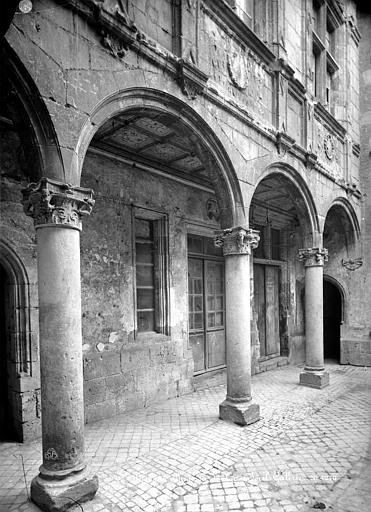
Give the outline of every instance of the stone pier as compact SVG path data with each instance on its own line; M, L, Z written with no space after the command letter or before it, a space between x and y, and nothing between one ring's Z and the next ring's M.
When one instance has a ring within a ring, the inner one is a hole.
M321 389L329 384L329 375L324 366L323 318L323 266L328 257L328 251L324 248L315 248L301 249L299 252L299 258L304 262L305 270L305 323L306 345L306 359L304 371L300 373L300 384L311 387Z
M98 487L98 478L90 474L84 462L84 422L80 275L80 244L81 216L89 214L94 203L91 190L73 187L43 177L38 184L32 184L23 192L25 213L34 218L37 237L41 383L42 417L42 464L39 475L31 483L31 499L42 509L48 511L63 511L94 496Z
M226 325L227 390L227 396L219 408L219 415L221 419L228 420L240 425L247 425L258 421L260 417L259 405L253 403L251 395L251 354L250 313L251 308L250 297L250 260L251 250L257 246L259 241L258 232L253 230L240 227L234 227L216 233L216 244L222 247L225 258Z

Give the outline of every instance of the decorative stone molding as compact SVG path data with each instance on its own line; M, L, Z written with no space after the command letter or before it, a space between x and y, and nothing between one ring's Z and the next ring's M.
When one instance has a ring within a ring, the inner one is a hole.
M223 256L236 255L251 254L251 250L257 248L260 239L258 231L251 229L246 229L242 227L234 227L216 232L215 237L215 244L223 249Z
M214 220L218 222L220 218L220 211L219 206L216 200L212 198L209 198L206 203L206 208L207 216L210 220Z
M331 134L327 134L324 138L323 145L325 154L328 159L331 160L333 159L335 151L335 145L333 136Z
M230 77L232 82L238 89L243 90L247 88L248 84L248 67L244 53L238 53L234 52L232 56L228 53L227 60L227 66Z
M198 95L202 93L205 88L206 84L208 80L208 75L204 73L193 64L183 59L179 59L177 63L177 70L178 68L176 79L179 84L184 95L191 99L195 99Z
M304 267L319 266L323 266L324 262L328 260L328 250L324 248L315 247L313 248L303 249L299 249L299 259L304 262Z
M286 153L286 152L291 150L291 149L295 143L295 139L287 134L286 131L281 130L277 132L276 137L276 145L278 153L281 154Z
M27 188L22 190L23 198L23 204L25 213L33 218L36 228L47 225L56 225L81 230L81 217L84 215L89 215L95 202L93 198L93 190L79 187L73 187L67 184L46 178L41 178L38 183L31 183Z
M346 260L342 259L342 266L351 271L357 270L359 268L363 265L363 261L361 258L357 258L355 259L350 259Z
M306 165L309 170L311 170L315 167L318 160L318 156L314 153L310 151L309 151L305 153Z

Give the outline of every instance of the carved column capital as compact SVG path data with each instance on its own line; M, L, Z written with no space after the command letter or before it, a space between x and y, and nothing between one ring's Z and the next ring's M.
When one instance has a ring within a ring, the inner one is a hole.
M324 248L314 247L315 248L299 249L299 259L304 262L304 267L323 266L324 262L328 260L328 250Z
M215 244L220 247L222 247L224 256L235 255L251 254L251 250L257 247L260 239L258 230L246 229L240 226L231 228L215 232Z
M33 218L36 228L53 225L80 230L82 226L81 219L82 215L89 215L95 202L93 198L93 190L79 187L73 187L67 184L46 178L41 178L38 183L31 183L27 188L22 190L23 198L23 205L25 213Z

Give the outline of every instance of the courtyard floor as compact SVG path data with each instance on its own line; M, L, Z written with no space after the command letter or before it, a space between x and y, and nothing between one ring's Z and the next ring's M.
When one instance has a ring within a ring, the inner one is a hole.
M243 428L218 419L218 406L225 396L225 385L220 385L203 389L191 394L86 426L86 453L92 469L99 475L100 488L94 501L75 506L70 510L89 512L150 511L199 512L250 510L262 512L307 512L319 509L341 512L368 512L371 508L371 369L329 364L330 386L320 391L298 385L299 367L287 366L253 376L253 398L261 407L261 421ZM41 462L41 444L39 440L27 444L9 443L0 444L0 512L38 512L38 508L28 500L27 489Z

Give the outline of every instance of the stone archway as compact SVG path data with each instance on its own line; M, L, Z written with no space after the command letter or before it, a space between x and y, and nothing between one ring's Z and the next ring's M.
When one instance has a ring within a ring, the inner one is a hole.
M357 344L352 341L357 335L357 327L353 332L352 319L356 318L358 305L360 299L359 292L363 293L354 277L354 273L362 263L360 241L360 230L358 220L353 208L349 201L344 198L337 198L328 209L325 219L323 233L323 242L329 252L329 258L324 267L325 276L324 287L324 345L325 357L331 358L342 363L357 361L358 353Z
M96 108L82 130L75 152L76 156L72 164L71 174L79 185L84 160L87 149L93 145L97 147L101 146L102 139L106 139L111 134L131 125L135 124L135 117L144 118L149 116L153 122L157 119L160 125L171 126L174 134L184 140L188 138L187 145L189 150L188 155L201 163L199 171L203 170L209 184L215 193L219 206L221 225L227 227L246 223L242 196L237 177L227 153L215 134L201 116L184 102L175 97L163 92L148 88L134 88L119 92L107 98ZM166 143L167 134L154 134L156 139L162 139ZM189 165L188 170L184 167L180 172L188 173L193 171ZM167 163L163 154L156 162ZM129 149L129 153L134 153L136 149L134 144Z
M96 206L86 224L81 253L92 256L83 262L83 317L95 320L82 322L85 335L85 366L87 415L88 421L94 420L98 407L93 403L103 399L94 395L96 377L89 369L103 361L105 374L121 360L120 374L116 388L103 394L112 398L106 409L110 415L134 402L138 408L150 401L172 396L176 389L191 389L194 371L209 372L227 365L228 376L241 370L230 370L234 362L227 354L231 343L241 343L241 350L246 352L244 338L249 336L249 307L237 295L231 302L228 284L233 281L223 275L233 271L238 275L238 268L230 262L241 249L241 275L238 287L233 286L233 294L245 293L243 283L249 283L248 260L253 236L248 232L239 183L227 153L210 127L189 105L170 95L151 89L137 88L121 92L102 103L91 116L80 137L74 171L77 184L81 173L81 185L96 189ZM237 383L234 375L228 379L233 394L242 394L241 404L250 401L250 369L249 354L241 353L235 362L243 366L244 378ZM175 355L163 362L161 372L158 357L151 363L146 351L152 354L159 350L165 354L170 350ZM105 275L107 279L93 290L87 266L96 269L93 275ZM123 387L130 369L140 386ZM224 246L225 264L222 249L214 246L214 232L224 229L218 244ZM228 249L236 245L231 259L225 249L224 236L228 237ZM244 312L236 322L233 306L242 308ZM172 366L174 362L179 376L174 387ZM90 241L94 234L97 243L93 249ZM142 363L135 366L129 364L135 358ZM139 377L144 370L146 374L146 382ZM227 336L232 329L239 332L235 335ZM108 337L102 338L101 332L109 332ZM107 269L107 261L112 261L112 267ZM252 416L256 422L256 407Z
M298 251L304 247L312 247L318 240L318 221L315 206L308 187L301 177L290 167L279 165L269 167L257 185L251 201L249 216L250 226L260 231L260 244L254 252L254 324L256 329L255 348L255 365L264 365L264 361L287 355L290 361L296 363L304 360L305 342L305 321L304 306L302 298L304 290L304 270L298 259Z

